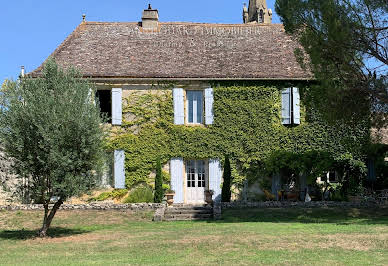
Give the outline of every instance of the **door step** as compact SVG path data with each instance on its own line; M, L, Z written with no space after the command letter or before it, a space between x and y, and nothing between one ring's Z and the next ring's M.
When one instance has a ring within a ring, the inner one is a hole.
M172 221L179 221L202 220L208 220L213 219L213 207L206 205L196 205L178 204L171 207L167 207L159 211L159 215L163 213L159 219L155 219L153 220Z

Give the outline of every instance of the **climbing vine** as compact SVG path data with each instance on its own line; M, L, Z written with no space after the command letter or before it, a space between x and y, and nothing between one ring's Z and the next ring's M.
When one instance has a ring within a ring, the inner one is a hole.
M302 153L314 150L325 151L335 157L345 153L351 153L356 158L363 158L362 149L369 141L368 114L359 114L357 118L350 119L348 123L329 124L321 120L314 110L313 106L301 106L301 125L295 126L285 126L281 124L281 89L291 85L300 87L303 103L303 95L307 95L310 88L308 83L300 84L289 84L280 82L242 83L225 83L213 84L214 92L214 124L210 126L201 126L193 127L174 125L173 112L172 86L164 86L148 91L131 91L129 96L125 100L124 115L125 119L122 129L112 134L109 144L111 149L122 149L126 151L126 183L128 188L140 183L154 184L150 174L155 168L156 158L160 157L163 164L167 163L172 157L194 158L192 159L224 158L225 154L229 155L231 159L233 180L239 185L247 178L247 174L252 165L267 160L274 151L283 151L297 153ZM168 174L164 173L164 180L168 181Z

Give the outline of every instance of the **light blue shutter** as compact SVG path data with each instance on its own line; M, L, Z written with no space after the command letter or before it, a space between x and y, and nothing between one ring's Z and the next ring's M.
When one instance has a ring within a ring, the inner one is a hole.
M112 95L112 125L121 125L122 123L122 89L120 88L113 88L111 93Z
M183 193L184 191L183 187L184 183L184 166L183 159L181 158L172 158L170 162L171 185L171 189L175 191L174 202L175 203L183 203L184 201L184 197Z
M301 175L300 173L299 180L299 185L300 195L300 199L304 201L305 199L305 190L307 187L307 178L305 174L303 172Z
M184 115L184 90L181 88L174 88L173 90L173 94L174 112L174 124L179 125L183 125L184 123L185 118Z
M114 153L114 169L113 169L115 188L118 189L124 189L125 187L125 154L123 150L115 150Z
M299 89L297 88L292 88L293 98L293 119L294 124L300 124L300 98Z
M280 174L274 174L272 178L272 194L275 195L275 196L278 201L278 191L280 190L281 186L281 179Z
M213 114L213 104L214 100L213 95L213 90L212 88L209 88L205 89L205 124L209 125L213 124L214 115Z
M213 200L217 202L221 202L221 189L222 171L221 164L219 160L217 159L210 159L209 162L209 190L213 190L214 191Z
M291 89L289 88L282 90L282 124L287 125L287 124L291 124Z

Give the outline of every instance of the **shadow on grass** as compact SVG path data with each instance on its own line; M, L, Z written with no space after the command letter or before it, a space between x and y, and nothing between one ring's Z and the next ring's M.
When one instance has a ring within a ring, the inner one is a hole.
M231 209L223 210L222 219L214 222L225 223L256 222L288 223L329 223L341 225L374 224L388 225L388 208L365 209L347 208L267 208L263 209L257 208L247 208L243 209Z
M23 230L10 230L0 231L0 239L9 240L24 240L37 238L37 236L38 230L27 230L21 229ZM57 227L53 227L48 230L48 237L51 238L57 238L61 237L72 236L87 233L91 231L75 229L70 229Z

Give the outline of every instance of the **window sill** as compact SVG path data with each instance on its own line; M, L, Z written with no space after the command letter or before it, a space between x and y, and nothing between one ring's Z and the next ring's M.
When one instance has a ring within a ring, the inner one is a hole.
M185 126L192 127L205 127L205 124L201 124L197 123L199 124L193 123L185 123Z

